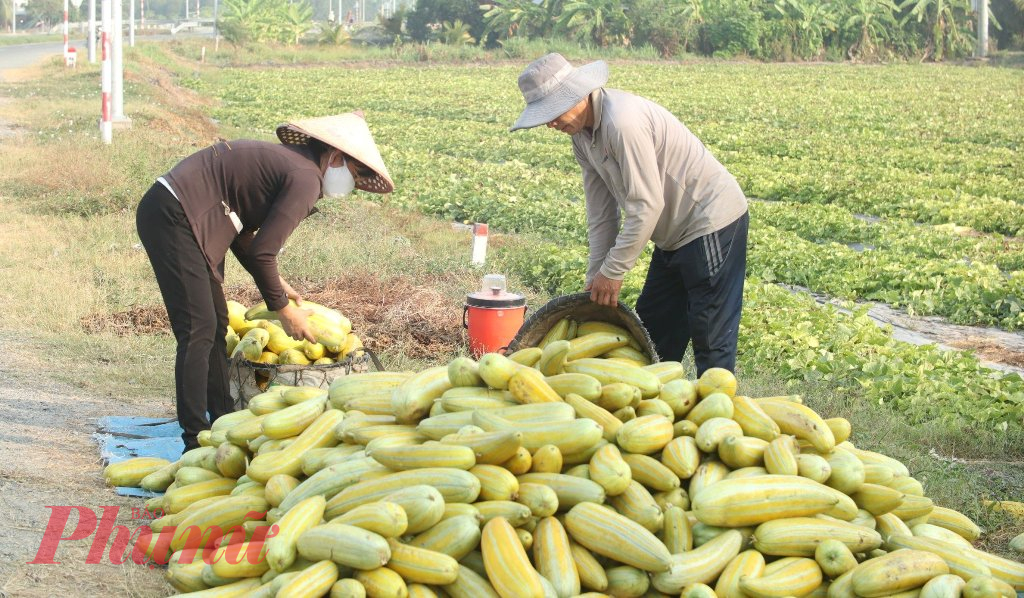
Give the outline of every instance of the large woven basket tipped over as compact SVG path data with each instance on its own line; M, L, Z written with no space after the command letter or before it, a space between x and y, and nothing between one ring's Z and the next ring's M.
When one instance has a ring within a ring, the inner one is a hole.
M603 321L623 327L636 339L644 353L650 357L652 363L659 361L654 344L636 312L621 302L615 308L599 305L591 301L589 293L576 293L555 298L533 314L522 326L516 336L511 342L508 349L510 353L520 349L536 346L550 329L562 318L569 317L578 321Z

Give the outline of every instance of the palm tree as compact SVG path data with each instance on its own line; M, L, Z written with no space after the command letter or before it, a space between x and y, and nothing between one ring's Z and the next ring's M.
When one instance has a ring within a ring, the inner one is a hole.
M910 10L901 22L901 26L914 18L919 23L925 23L928 28L928 40L929 48L926 54L931 53L936 61L940 61L950 52L969 50L972 42L968 35L967 16L969 11L968 0L904 0L899 6L899 10Z
M491 32L498 32L500 37L506 39L520 34L530 38L534 35L541 34L547 18L547 11L544 7L529 0L496 0L493 6L484 15L486 27L482 37L486 38Z
M847 51L847 55L852 59L861 56L869 56L874 54L880 42L885 41L891 38L891 31L898 26L895 16L898 9L892 0L853 0L850 6L850 13L843 22L842 29L849 36L845 39L854 39Z
M258 1L253 0L225 0L223 13L219 20L218 27L220 32L228 42L236 46L243 45L252 41L256 41L253 29L253 25L259 13Z
M313 10L311 6L303 0L302 2L290 3L282 7L280 14L282 25L282 33L292 45L298 45L301 38L304 34L312 28L312 20Z
M819 0L779 0L775 6L792 32L793 43L798 55L805 58L810 58L820 54L824 47L826 34L836 30L835 15L835 8L831 2L823 2Z
M440 40L444 43L450 45L468 45L475 44L476 40L470 33L470 26L457 18L454 22L447 22L442 23L442 29L440 33Z
M625 32L627 21L623 8L619 0L572 0L565 5L558 23L560 28L575 35L580 42L591 41L601 47L607 46L609 41Z
M683 0L679 2L672 3L670 10L678 14L682 17L684 25L683 27L682 46L685 48L690 45L691 37L696 30L697 32L704 21L704 6L702 0Z
M322 44L333 45L338 46L343 45L349 42L351 38L343 23L337 22L335 23L326 23L321 26L319 41Z
M564 9L566 0L542 0L541 5L545 11L545 17L538 30L538 35L545 36L550 35L557 26L558 21Z
M11 0L0 0L0 26L9 27L12 20L12 4Z

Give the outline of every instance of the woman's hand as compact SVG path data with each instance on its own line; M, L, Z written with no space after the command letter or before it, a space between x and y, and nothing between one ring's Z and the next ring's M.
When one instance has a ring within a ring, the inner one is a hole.
M281 277L279 276L280 283L284 289L286 294L289 299L294 301L297 305L301 306L303 300L300 294L290 285Z
M306 340L312 343L316 342L313 329L308 321L308 317L312 313L308 310L302 309L290 303L277 311L282 327L289 336L297 340ZM297 304L300 298L295 298Z

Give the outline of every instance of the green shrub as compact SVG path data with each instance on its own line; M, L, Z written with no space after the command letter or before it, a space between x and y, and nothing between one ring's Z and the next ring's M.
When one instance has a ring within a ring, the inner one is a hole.
M725 58L741 55L757 55L759 50L759 41L763 20L760 13L752 7L750 0L723 0L720 2L712 3L707 7L706 18L703 28L704 53Z

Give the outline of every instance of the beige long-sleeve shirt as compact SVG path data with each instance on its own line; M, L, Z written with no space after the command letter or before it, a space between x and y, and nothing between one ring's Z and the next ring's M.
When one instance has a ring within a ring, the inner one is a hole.
M591 93L594 121L593 129L584 129L572 136L574 153L582 169L588 227L589 251L588 284L599 271L608 278L619 280L633 267L649 240L659 248L671 251L733 222L747 211L747 200L735 179L717 160L696 136L665 108L651 101L620 90L601 88Z

